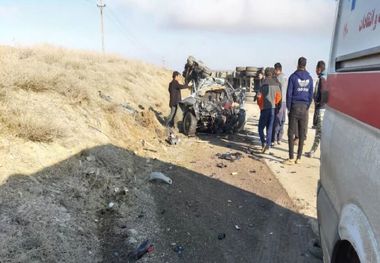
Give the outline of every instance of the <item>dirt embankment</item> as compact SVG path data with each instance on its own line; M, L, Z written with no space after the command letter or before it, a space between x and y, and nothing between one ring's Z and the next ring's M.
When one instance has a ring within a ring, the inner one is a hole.
M116 56L105 56L95 53L68 50L47 46L31 48L16 48L0 46L0 182L15 173L30 174L63 160L87 148L110 143L135 151L141 151L143 139L148 145L150 141L154 143L163 138L165 134L158 120L162 120L167 111L167 85L171 78L170 71L140 62L122 59Z
M145 237L144 230L129 223L128 219L136 217L144 203L149 203L149 210L154 210L154 203L149 196L149 190L139 191L146 174L144 157L158 156L158 150L167 150L162 144L166 135L162 123L168 106L167 85L171 78L171 71L140 62L127 60L114 56L105 56L94 53L67 50L48 46L29 48L16 48L1 46L0 51L0 132L0 262L108 262L126 258L126 253ZM112 201L115 205L114 209L107 208ZM155 219L151 216L152 225Z

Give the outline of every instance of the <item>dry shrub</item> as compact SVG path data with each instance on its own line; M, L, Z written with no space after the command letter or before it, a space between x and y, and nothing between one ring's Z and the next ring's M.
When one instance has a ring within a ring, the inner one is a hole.
M162 126L158 121L154 113L150 110L146 110L142 112L135 115L135 121L141 126L147 129L154 131L159 137L163 137L164 135L165 134Z
M53 127L51 123L44 122L32 115L27 115L18 120L18 123L16 123L16 129L17 131L16 136L21 138L35 142L41 142L48 143L52 142L57 138L61 138L63 135L61 130L57 127Z
M157 112L162 106L168 104L167 85L171 78L169 71L144 63L132 60L125 60L119 57L81 51L73 51L45 45L31 48L15 48L0 46L0 128L4 129L9 133L25 139L40 142L50 142L63 135L71 136L69 129L64 132L60 130L61 125L67 128L66 124L56 125L63 119L74 121L96 118L106 120L112 133L121 140L127 137L131 140L140 136L142 132L160 136L164 134L162 126L157 120L153 112L147 111L135 116L127 112L120 105L129 104L133 109L138 109L138 105L153 106ZM112 102L105 102L98 94L99 90L112 97ZM61 116L53 116L58 111L66 108L68 112L60 111ZM74 135L78 137L87 132L83 130ZM39 104L45 107L45 111L37 110ZM29 106L27 102L39 102ZM13 95L18 96L19 100L14 100ZM57 106L56 112L50 108ZM54 98L54 102L50 102L50 98ZM45 115L51 111L51 116ZM12 106L6 105L12 102Z
M0 119L2 128L12 135L23 139L28 140L35 142L40 142L49 143L54 141L54 139L63 137L64 133L61 127L57 123L51 116L47 116L42 113L38 113L30 111L23 109L11 109L16 105L8 106L10 105L5 106L0 107Z
M39 79L39 76L35 77L30 76L28 77L18 79L14 84L17 87L23 90L37 92L43 92L49 90L50 85L51 84L45 80L47 79Z
M22 60L27 59L35 55L35 52L31 49L27 48L29 49L22 50L19 55L19 59Z
M113 130L116 133L123 136L128 132L129 128L128 124L131 124L132 118L129 116L125 114L122 114L120 111L116 112L117 113L107 115L107 120L110 126Z

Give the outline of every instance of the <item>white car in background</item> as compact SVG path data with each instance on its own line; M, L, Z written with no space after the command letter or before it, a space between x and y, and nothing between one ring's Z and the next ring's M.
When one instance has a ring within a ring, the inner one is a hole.
M324 262L343 263L361 262L365 263L380 262L380 107L380 0L339 0L337 18L330 59L327 95L327 106L322 131L320 184L318 190L318 218L320 230L321 244L324 255Z

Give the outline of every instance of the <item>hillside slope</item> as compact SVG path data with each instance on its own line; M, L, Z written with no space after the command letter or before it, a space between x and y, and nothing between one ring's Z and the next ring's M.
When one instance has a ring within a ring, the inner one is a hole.
M163 118L161 112L167 113L168 98L167 93L167 84L171 77L168 70L136 61L125 60L116 56L105 56L94 53L68 50L47 46L40 46L32 48L17 48L0 46L0 182L13 174L30 174L63 160L85 149L110 143L134 151L141 149L142 141L152 145L165 136L165 132L158 120Z

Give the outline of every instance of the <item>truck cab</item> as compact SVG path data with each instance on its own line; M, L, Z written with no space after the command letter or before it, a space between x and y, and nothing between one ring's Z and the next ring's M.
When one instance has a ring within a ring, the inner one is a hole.
M322 128L320 182L318 188L317 205L321 242L325 263L380 262L380 126L380 0L340 0L338 4L335 29L333 37L328 74L327 105Z

